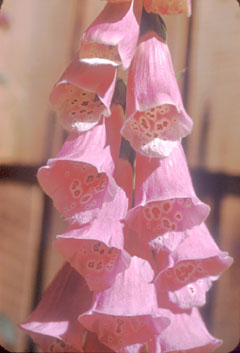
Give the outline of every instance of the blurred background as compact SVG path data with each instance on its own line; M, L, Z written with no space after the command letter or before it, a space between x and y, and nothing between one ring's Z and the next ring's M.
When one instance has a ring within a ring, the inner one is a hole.
M11 351L20 352L34 350L29 339L17 328L17 324L26 319L40 299L42 291L46 288L64 260L51 248L55 235L65 230L66 226L60 216L52 207L51 201L44 195L37 183L36 174L38 167L45 164L47 159L57 153L64 139L65 135L54 113L49 106L48 97L52 87L78 49L81 34L104 6L105 2L98 0L5 0L1 12L8 17L9 23L0 19L0 344ZM189 19L182 15L164 18L168 31L168 42L173 58L176 73L186 70L179 82L187 111L194 121L193 133L186 140L184 144L198 196L211 205L212 211L207 223L220 247L234 257L235 262L214 286L208 295L208 304L203 310L204 318L211 333L225 342L217 353L228 353L238 345L240 326L240 142L240 8L236 0L193 0L193 16Z

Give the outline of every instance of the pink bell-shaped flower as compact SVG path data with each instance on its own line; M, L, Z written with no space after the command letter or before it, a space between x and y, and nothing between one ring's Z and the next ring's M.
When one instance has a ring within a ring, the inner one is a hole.
M198 309L193 308L190 314L184 313L178 314L174 314L170 311L166 315L172 323L165 330L161 332L157 339L160 345L161 349L161 353L185 352L190 353L210 353L222 344L222 341L213 337L208 331L199 313Z
M147 243L158 236L168 232L179 232L184 231L202 223L208 215L210 208L199 200L196 195L193 188L191 179L182 147L180 146L173 150L169 157L164 159L149 159L137 154L136 163L135 207L129 211L125 220L127 227L141 234L141 241Z
M201 224L185 232L187 236L175 249L169 253L167 268L160 270L154 281L157 289L159 307L169 307L169 301L182 309L188 309L194 306L201 306L205 304L206 300L206 293L210 288L213 280L218 279L222 272L231 266L233 259L225 252L221 252L214 240L211 236L205 224ZM156 262L161 261L162 251L158 251L155 255Z
M118 188L112 176L115 166L115 162L118 157L120 145L120 137L119 130L122 123L123 115L123 111L121 105L112 105L112 114L110 118L103 119L101 123L88 132L80 134L76 132L72 132L65 142L56 158L49 159L47 165L39 169L38 175L38 179L43 189L53 200L55 206L63 215L68 220L72 223L84 224L96 217L103 202L112 200Z
M187 16L191 16L191 0L144 0L144 6L147 11L150 12L156 13L160 15L162 14L167 15L175 15L183 13L187 15Z
M32 312L27 321L20 325L33 339L41 348L45 352L82 352L82 342L84 338L85 328L81 325L77 319L78 315L87 311L91 307L92 301L92 292L90 292L85 281L82 276L67 263L65 263L43 295L41 300L36 309Z
M213 337L208 331L197 309L195 308L189 313L185 313L175 314L168 310L163 311L170 321L170 325L157 336L141 344L130 345L122 348L118 353L209 353L213 351L221 345L222 341Z
M85 32L82 37L80 50L79 54L80 58L95 58L107 59L118 65L122 64L123 68L127 69L131 62L135 52L138 40L142 8L142 0L134 0L121 3L114 3L108 2L103 10L100 14Z
M204 223L187 231L189 234L183 242L173 251L169 254L170 260L170 267L160 273L155 280L156 287L160 290L166 288L170 290L175 290L189 283L194 282L201 278L213 276L218 276L232 264L232 258L225 252L220 251L214 240L211 236L205 224Z
M119 351L122 347L138 343L142 343L158 334L169 325L169 320L165 318L158 309L156 299L156 295L154 285L150 283L153 278L153 272L150 266L147 262L136 257L133 257L129 268L124 272L117 275L116 279L111 288L97 294L95 300L93 307L86 313L79 316L79 320L81 324L91 331L95 332L101 342L115 351Z
M71 229L63 234L58 236L55 242L55 247L85 279L90 289L94 291L100 291L110 287L113 283L117 274L126 270L130 263L131 259L129 255L123 248L123 225L119 220L125 217L128 207L127 198L123 190L119 188L113 201L104 203L96 218L88 224L79 228Z
M181 138L189 134L192 128L192 121L185 111L172 64L170 53L167 45L162 38L153 31L150 31L143 35L137 48L135 56L129 70L127 89L126 108L126 120L121 130L122 135L128 140L136 151L141 154L150 157L166 157L181 142Z
M111 113L110 106L114 92L117 74L117 69L110 60L100 59L96 62L91 59L79 59L77 55L65 71L59 80L55 85L50 96L50 101L54 108L60 116L61 122L64 128L70 131L75 130L80 131L86 131L90 129L99 122L102 114L109 116Z
M169 232L156 238L147 244L143 243L139 234L125 228L125 248L132 256L136 255L147 260L151 265L155 273L155 278L154 282L157 288L158 302L160 307L168 308L174 311L188 310L194 306L201 306L205 304L206 300L206 293L211 287L212 281L217 279L221 273L227 269L232 263L232 259L227 253L220 251L204 223L184 232Z

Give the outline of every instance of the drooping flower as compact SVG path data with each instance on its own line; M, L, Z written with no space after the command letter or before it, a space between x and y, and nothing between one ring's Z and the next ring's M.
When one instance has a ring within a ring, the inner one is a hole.
M33 339L41 348L45 352L82 352L82 341L84 337L85 328L81 325L77 319L80 314L86 311L91 307L93 295L82 276L67 263L65 263L43 295L42 299L36 308L25 322L20 325Z
M210 353L222 344L222 341L213 337L208 331L199 313L198 309L193 308L190 314L183 313L179 314L174 314L168 310L166 316L170 319L171 323L165 330L161 332L157 339L160 345L161 349L161 353L185 352L190 353Z
M124 250L123 225L120 220L125 217L128 207L127 198L123 190L119 188L113 200L112 201L103 203L102 207L98 214L98 217L88 224L79 228L71 229L63 234L58 236L55 243L55 247L85 279L90 289L94 291L100 291L110 287L113 283L117 274L126 270L130 263L130 255Z
M109 116L111 113L110 107L115 87L117 72L117 68L111 61L104 59L93 60L91 59L79 59L77 54L54 87L50 96L50 101L54 108L60 116L61 122L64 128L70 131L75 130L80 131L87 131L97 124L101 118L102 114Z
M119 350L123 347L133 344L146 342L148 339L152 338L166 328L169 324L169 320L164 317L157 307L156 296L154 285L150 283L153 278L153 272L148 262L135 257L133 257L129 268L124 272L117 275L116 279L111 288L97 294L95 300L93 307L87 312L79 316L79 320L81 324L91 331L95 332L101 342L115 351Z
M205 224L203 223L198 226L186 231L187 236L182 243L177 246L175 250L169 253L169 264L167 268L160 271L154 281L157 289L159 306L169 306L169 301L177 305L182 309L188 309L194 306L200 306L205 304L205 298L206 292L210 289L212 281L218 279L222 272L231 266L233 259L225 252L221 252L214 240L211 236ZM159 252L155 256L157 261L162 256Z
M151 12L156 13L160 15L162 14L167 15L174 15L183 13L187 15L187 16L191 16L191 0L144 0L144 4L145 8L148 12Z
M142 10L142 0L131 0L130 2L116 3L108 2L100 14L85 32L82 37L80 50L79 54L80 58L99 58L108 59L118 65L121 63L124 69L128 68L134 55L139 35L140 22Z
M125 220L127 227L141 234L141 241L147 243L158 236L170 231L179 232L184 231L202 223L208 215L210 208L199 200L196 195L193 188L183 149L179 146L173 150L169 157L164 159L149 159L137 154L136 163L135 207L129 211Z
M205 224L204 223L188 231L189 235L176 249L169 254L170 259L169 261L171 265L164 271L159 274L155 280L155 284L160 288L158 289L167 288L170 290L175 290L182 287L182 286L195 281L201 278L213 276L218 276L232 264L232 258L225 252L220 251L210 234Z
M232 258L225 252L220 251L217 245L211 236L205 224L204 223L184 232L168 232L156 238L147 244L141 241L141 236L142 235L125 228L125 249L132 255L136 255L147 260L151 265L155 273L155 278L154 282L157 289L158 303L160 307L168 308L175 312L191 309L194 306L201 306L205 304L206 300L206 293L211 287L212 281L218 279L219 275L229 267L232 263Z
M164 41L156 32L152 30L143 35L137 48L136 53L129 70L127 87L126 108L126 120L121 130L122 135L129 141L134 149L140 154L151 157L166 157L181 142L181 138L189 134L192 128L192 121L185 111L173 68L171 58L167 44Z
M76 132L72 132L67 139L56 157L48 160L47 166L40 168L38 175L38 179L43 189L53 200L55 206L62 214L67 219L72 223L84 224L95 218L104 201L108 201L112 200L118 188L112 176L115 167L115 163L118 157L120 145L120 137L119 130L122 123L123 115L122 106L113 104L112 107L112 115L108 118L102 118L101 122L91 130L85 133L80 134Z
M213 351L221 345L222 341L213 337L208 331L202 319L198 309L194 308L190 313L173 314L170 310L163 310L163 311L170 321L170 325L157 336L141 344L137 344L125 347L118 352L121 353L209 353Z

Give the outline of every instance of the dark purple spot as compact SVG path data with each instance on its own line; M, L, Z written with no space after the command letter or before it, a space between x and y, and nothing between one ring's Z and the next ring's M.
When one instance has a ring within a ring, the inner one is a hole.
M82 104L83 106L87 106L89 102L87 101L86 101L82 102Z
M95 95L95 97L91 100L94 102L100 101L99 100L99 99L97 95Z

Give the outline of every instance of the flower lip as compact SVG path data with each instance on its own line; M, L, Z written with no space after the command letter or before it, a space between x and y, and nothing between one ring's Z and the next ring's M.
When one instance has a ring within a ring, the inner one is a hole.
M108 64L115 66L119 66L116 63L108 59L104 58L82 58L81 57L80 62L93 65L110 65Z

